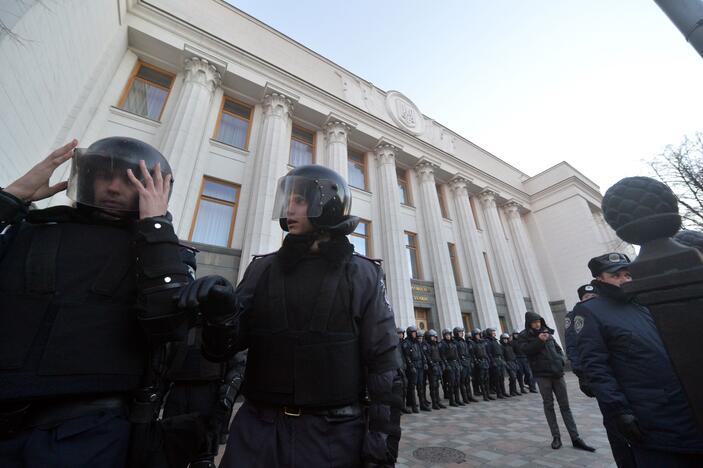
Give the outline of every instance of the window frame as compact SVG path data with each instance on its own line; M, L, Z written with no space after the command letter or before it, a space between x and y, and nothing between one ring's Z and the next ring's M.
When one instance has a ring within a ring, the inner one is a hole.
M435 184L438 197L440 206L440 213L444 219L451 220L451 219L443 188L443 184Z
M162 117L172 90L174 85L176 74L145 62L139 59L133 69L118 102L117 108L130 113L153 121L150 117L144 116L123 108L123 107L132 85L135 79L139 78L137 75L142 65L157 72L170 76L172 80L171 82L171 86L167 89L160 85L160 84L145 80L151 85L167 91L167 93L157 121L161 122Z
M458 262L458 256L455 244L447 241L450 258L450 262L452 266L453 270L456 287L463 287L463 281L460 266Z
M291 129L291 142L295 140L303 144L308 145L309 143L300 139L295 137L293 130L296 129L301 130L312 135L312 145L311 143L312 159L311 164L317 164L316 159L316 153L317 133L315 130L311 130L303 126L293 123ZM290 159L291 155L290 146L289 144L289 156L288 165L295 167Z
M350 187L352 187L363 190L367 192L369 191L368 168L368 157L367 153L363 151L359 151L347 146L347 159L348 165L350 160L350 154L355 153L361 155L363 162L364 183L364 187L362 188L354 186L349 183Z
M364 223L366 226L366 235L364 236L353 232L349 234L351 236L366 239L366 253L362 255L372 258L373 253L372 230L372 221L361 218L359 224Z
M220 107L216 124L212 138L213 140L231 147L245 151L249 151L249 147L252 124L253 118L254 106L248 104L234 98L224 95ZM230 116L247 122L247 131L244 148L240 148L236 146L222 141L217 138L222 119L223 113L226 113ZM238 115L232 114L231 112L225 111L224 106L228 100L234 103L249 109L249 118L245 119Z
M233 207L233 211L231 221L226 248L231 248L233 237L234 228L236 223L236 218L241 195L241 185L222 179L210 176L204 175L202 179L195 210L189 231L188 240L192 242L199 242L197 241L193 241L192 238L197 222L197 218L200 208L202 199L204 199L211 202ZM231 202L209 196L203 194L206 181L211 181L223 185L235 188L237 192L236 202ZM207 245L216 245L214 244L204 244Z
M400 167L396 166L396 176L399 183L402 181L404 186L407 197L406 203L401 201L401 205L412 207L414 207L414 201L412 192L409 181L410 179L408 175L410 170ZM401 170L403 173L403 177L398 176L398 170Z
M413 278L412 273L414 272L410 271L411 279L422 280L423 276L424 278L422 267L419 251L419 247L418 238L417 234L410 231L404 231L406 238L406 242L405 247L407 251L414 251L415 261L416 266L417 264L418 276ZM411 248L407 242L407 236L411 236L414 240L415 247Z

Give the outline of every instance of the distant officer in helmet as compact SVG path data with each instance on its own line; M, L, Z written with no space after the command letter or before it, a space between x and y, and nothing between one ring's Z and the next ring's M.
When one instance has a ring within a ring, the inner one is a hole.
M452 331L448 329L443 329L442 334L443 338L439 345L440 355L444 363L443 386L444 397L448 399L450 407L465 406L459 397L460 393L459 387L460 383L461 367L459 361L459 355L457 345L454 341L452 335Z
M403 353L402 346L405 336L405 330L397 326L396 333L398 336L399 342L396 348L397 359L402 364L398 370L398 375L401 381L402 395L402 402L401 411L405 414L410 414L413 412L408 408L405 396L407 392L408 383L407 378L407 367Z
M55 151L0 192L0 232L7 227L0 237L0 369L0 466L84 466L99 467L161 465L166 462L161 453L154 459L127 458L131 438L139 438L135 431L149 425L149 417L142 426L129 424L132 400L157 413L163 391L160 385L157 354L165 349L167 342L183 339L187 327L186 312L177 308L173 298L191 280L195 265L194 251L180 247L167 210L173 175L167 161L155 148L134 138L108 137L79 150L76 139ZM38 210L28 210L30 203L47 198L65 189L76 206L59 206ZM71 159L71 173L68 181L49 186L49 179L56 169ZM201 300L219 310L208 293ZM149 389L148 401L140 400L146 384ZM181 448L188 454L187 441Z
M418 339L418 334L416 326L412 325L406 329L406 337L402 345L405 360L407 369L408 386L406 399L413 412L418 413L420 409L424 411L431 411L429 404L423 399L422 390L426 361L421 344ZM417 393L417 401L415 397Z
M418 343L419 343L425 359L425 363L423 367L423 378L419 393L421 402L427 407L431 407L431 403L427 398L427 387L429 380L429 355L430 349L429 344L425 338L425 331L419 330L417 334Z
M487 328L484 332L484 337L486 341L486 347L490 360L490 367L489 371L492 388L495 390L498 399L508 398L509 396L505 390L504 380L506 371L506 366L504 358L503 349L496 337L496 330L493 328Z
M510 342L511 342L511 336L507 333L502 333L500 337L500 342L502 347L506 365L506 369L509 379L509 396L517 396L521 394L517 389L517 374L518 366L515 354Z
M439 339L438 334L434 329L430 329L426 334L427 338L425 342L428 346L426 352L426 359L428 366L428 377L430 389L430 398L432 402L432 409L437 410L447 408L442 402L439 395L439 386L443 370L443 362L439 348Z
M465 404L472 402L479 402L473 396L471 390L471 377L473 370L473 362L474 358L473 347L464 338L464 331L463 327L454 327L453 332L453 337L456 344L459 356L459 361L461 369L460 374L459 389L460 395L455 395L455 398L460 399Z
M253 258L236 290L236 309L241 318L236 336L205 337L205 351L222 359L248 347L248 357L242 393L246 399L234 419L221 467L286 466L391 466L395 463L400 435L400 404L402 384L398 374L398 337L393 312L387 298L383 272L378 262L356 254L347 237L357 226L359 219L350 215L351 195L347 182L337 173L323 166L310 165L297 167L280 179L274 203L274 217L287 234L279 251ZM370 402L366 412L360 404L367 394Z
M529 364L526 356L520 349L518 341L519 331L515 329L512 334L509 343L513 350L515 357L517 383L522 394L528 393L525 385L529 386L529 380L526 372L529 371Z
M477 328L472 331L472 339L475 346L474 350L475 356L475 381L478 381L479 390L483 397L484 401L494 400L494 398L490 396L490 379L489 381L490 360L487 348L487 342L482 339L483 332Z

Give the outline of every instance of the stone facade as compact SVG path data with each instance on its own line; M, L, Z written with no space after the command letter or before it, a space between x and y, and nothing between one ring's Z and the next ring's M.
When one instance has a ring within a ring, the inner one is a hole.
M463 312L479 327L523 328L525 310L535 310L553 324L555 303L560 311L574 306L577 287L589 280L585 265L588 258L609 250L626 249L602 220L599 188L566 162L531 177L423 114L409 98L397 91L384 91L224 2L214 0L202 1L196 9L186 0L96 0L88 2L66 0L48 9L39 4L29 9L11 26L19 36L31 39L24 45L4 37L0 42L0 58L13 65L0 72L0 140L0 185L8 184L58 145L75 136L83 147L104 136L123 135L141 139L159 148L170 160L176 179L171 206L179 236L186 242L192 238L205 176L236 185L238 194L231 232L224 248L200 245L200 274L217 273L239 280L253 255L277 250L282 238L278 222L271 217L277 180L290 169L291 142L297 127L312 134L312 159L348 176L349 153L362 154L365 185L354 189L352 212L367 221L369 254L383 259L389 294L400 327L414 322L417 309L427 314L428 325L440 329L461 324ZM124 96L139 64L147 64L173 77L158 118L149 118L124 109ZM216 134L226 97L249 109L246 143L238 147L219 141ZM411 272L405 233L416 235L418 272ZM409 200L400 204L398 169L403 173ZM61 194L46 203L57 204L69 202Z

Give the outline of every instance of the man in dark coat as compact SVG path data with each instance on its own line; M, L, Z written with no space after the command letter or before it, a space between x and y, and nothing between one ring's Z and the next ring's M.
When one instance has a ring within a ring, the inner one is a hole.
M494 400L494 398L490 396L490 377L489 373L490 369L490 360L487 349L487 342L482 339L482 331L479 329L473 329L471 338L474 344L475 368L474 380L478 382L479 388L479 393L482 394L484 401Z
M459 356L459 362L461 367L459 387L460 395L455 396L456 399L461 398L464 404L468 404L472 402L479 402L472 396L471 383L471 379L473 371L474 358L473 345L465 340L463 327L454 327L453 332L454 341L456 343Z
M521 394L517 390L517 372L518 366L513 348L510 343L511 339L510 335L504 332L501 336L500 342L503 349L506 366L506 370L509 378L509 396L517 396Z
M529 365L529 362L526 355L522 351L519 345L519 338L520 330L514 330L512 334L512 339L511 344L515 353L518 366L518 376L520 383L522 392L526 393L523 387L523 384L528 387L530 393L537 393L536 382Z
M447 407L442 402L439 395L439 385L442 377L443 369L443 362L439 348L438 334L435 330L431 329L425 335L427 339L425 341L428 346L426 350L426 360L428 364L428 376L430 387L430 396L432 403L432 409L443 409Z
M213 358L226 359L235 352L249 348L242 394L246 400L234 417L221 468L289 466L389 467L395 465L400 435L401 388L396 348L398 344L394 315L386 295L384 275L379 262L356 254L346 236L355 230L359 220L351 215L351 192L346 181L336 172L318 165L296 167L280 180L274 204L274 217L288 234L277 252L255 258L250 264L236 290L235 320L239 319L239 330L232 324L222 324L220 335L204 336L204 353ZM188 305L198 306L197 294L189 295ZM361 407L368 396L367 408Z
M405 414L410 414L413 412L408 407L406 398L408 383L406 375L407 371L407 367L402 348L402 344L405 337L405 330L397 326L396 331L399 341L397 348L396 346L397 359L401 364L398 370L398 374L401 381L402 391L402 396L403 394L401 411Z
M554 408L554 396L556 396L563 419L569 433L574 448L589 451L596 451L580 438L573 416L570 410L566 385L564 378L564 358L562 350L553 337L554 330L548 327L542 317L533 312L525 312L525 329L519 334L519 344L521 349L527 356L532 372L536 379L543 401L544 411L553 439L551 445L553 449L558 449L562 446L560 433Z
M406 369L406 373L408 380L408 386L406 396L406 404L411 408L414 413L419 413L419 410L427 411L431 410L430 406L424 401L422 393L422 386L424 379L425 368L427 366L421 343L419 342L417 328L413 325L406 328L406 338L401 344L405 361Z
M703 435L695 423L693 415L649 310L624 293L620 286L631 280L627 255L610 253L591 259L588 265L597 282L598 297L576 305L571 326L577 335L577 348L580 367L599 403L606 426L610 426L630 444L637 466L652 467L676 466L686 467L703 466Z

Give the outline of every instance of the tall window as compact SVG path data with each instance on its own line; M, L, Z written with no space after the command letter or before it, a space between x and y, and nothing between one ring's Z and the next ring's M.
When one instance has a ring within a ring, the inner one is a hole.
M494 293L496 290L494 283L493 277L488 259L487 254L486 252L483 252L483 255L486 268L488 275L491 288Z
M129 112L143 116L156 121L159 121L173 82L174 75L141 62L138 62L132 75L122 96L118 107Z
M509 329L509 325L507 320L505 316L503 315L499 315L499 320L501 328L504 333L510 333Z
M371 222L361 220L354 232L349 235L349 240L354 246L355 252L365 256L371 255L371 245L370 236Z
M448 243L448 247L450 259L453 271L456 286L461 288L461 276L456 250L455 244L451 243Z
M295 167L305 165L313 164L314 160L315 136L313 132L304 129L293 125L290 152L290 164Z
M406 243L406 247L407 251L408 259L409 270L411 274L411 278L416 279L420 279L421 273L418 251L417 239L417 235L411 232L405 231Z
M471 313L466 313L462 312L462 320L465 331L465 337L466 337L470 336L473 329L475 328L473 318Z
M348 150L348 174L349 184L354 187L364 190L368 190L367 186L366 167L366 157L363 153L349 149Z
M245 105L230 98L224 97L217 126L215 130L215 140L241 149L247 149L251 122L251 107Z
M477 214L476 205L475 207L476 202L476 198L475 197L471 197L469 198L471 210L473 215L476 227L476 229L480 231L481 229L480 223Z
M443 218L450 219L445 197L441 185L437 184L436 183L436 187L441 213Z
M412 206L412 202L407 175L408 171L405 169L400 168L396 168L400 199L401 204Z
M224 181L205 176L202 186L189 239L195 242L226 247L231 245L240 190L240 186Z

